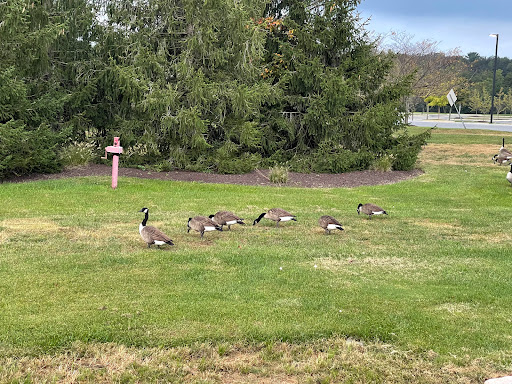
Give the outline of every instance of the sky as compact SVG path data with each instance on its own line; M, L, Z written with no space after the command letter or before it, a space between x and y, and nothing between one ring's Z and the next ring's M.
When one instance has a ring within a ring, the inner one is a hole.
M443 52L458 48L463 56L475 51L484 57L494 57L496 48L496 39L488 34L499 34L498 47L498 57L507 57L512 59L512 0L432 0L428 1L412 0L362 0L357 9L363 19L371 18L366 29L381 35L389 35L391 31L407 33L414 36L413 42L428 40L438 42L438 50Z

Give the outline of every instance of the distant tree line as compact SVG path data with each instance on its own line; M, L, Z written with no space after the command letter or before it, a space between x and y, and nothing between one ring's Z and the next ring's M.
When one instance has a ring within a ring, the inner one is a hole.
M381 50L393 54L395 64L390 74L393 79L409 75L413 77L411 94L404 98L404 103L408 111L428 111L430 107L437 108L438 112L442 110L446 112L450 106L446 96L452 88L457 95L457 104L460 104L462 113L490 113L494 67L494 57L483 57L474 51L463 57L458 49L444 51L438 50L438 42L428 40L418 41L414 40L414 36L404 32L391 32L387 44L380 46ZM512 60L505 57L498 57L497 64L494 105L493 113L498 114L506 112L512 113Z
M340 172L367 168L380 159L389 158L394 169L409 169L413 167L419 150L428 134L411 137L405 131L403 99L411 93L412 75L390 76L393 66L393 55L377 51L365 31L356 11L359 0L338 1L260 0L230 2L225 0L154 0L141 2L130 0L5 0L0 10L0 179L35 172L53 172L84 159L99 158L102 148L119 136L126 152L121 156L122 164L129 166L150 166L158 170L185 169L209 172L237 173L278 164L303 172Z
M490 113L491 105L492 87L494 68L494 57L481 57L478 53L472 52L462 59L466 65L466 68L462 75L466 80L466 86L460 91L461 101L466 112L483 113ZM512 60L505 57L497 57L494 108L493 113L498 115L505 112L512 113Z

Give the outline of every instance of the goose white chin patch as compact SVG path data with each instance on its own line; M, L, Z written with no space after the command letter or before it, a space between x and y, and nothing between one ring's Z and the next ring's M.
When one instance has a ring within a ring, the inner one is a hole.
M280 221L290 221L294 219L294 217L292 216L286 216L284 217L280 217Z

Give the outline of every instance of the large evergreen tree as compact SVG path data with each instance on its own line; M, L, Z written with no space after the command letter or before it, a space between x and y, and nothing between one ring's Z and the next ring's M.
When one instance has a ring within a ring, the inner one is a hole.
M272 87L259 76L265 33L250 21L261 13L263 5L253 1L249 4L224 0L199 1L195 0L173 1L158 0L142 3L123 1L109 3L106 9L107 20L104 37L96 47L107 64L98 88L97 101L98 116L108 117L101 124L101 131L123 136L124 145L130 146L124 161L135 162L167 159L171 165L181 168L213 169L228 172L246 171L255 165L257 157L252 155L259 144L258 112L262 103L272 97ZM239 162L240 155L250 161Z
M410 78L402 78L390 83L387 76L393 64L390 56L376 53L374 47L361 27L356 11L359 0L342 1L274 0L267 8L265 21L270 27L266 58L267 67L262 75L281 87L284 95L276 104L268 104L265 136L267 140L265 148L268 154L277 153L274 157L277 161L289 160L299 152L301 157L311 153L312 170L329 171L341 171L366 168L374 158L393 151L399 144L393 133L403 127L403 119L401 99L408 91ZM403 142L409 139L405 136L401 136Z
M83 33L94 19L85 1L79 0L30 2L21 0L8 0L0 8L0 49L2 53L0 57L0 179L15 175L34 172L51 172L61 169L57 153L58 146L72 133L71 122L74 117L73 98L78 90L75 80L90 47L84 40ZM80 127L74 131L83 131Z

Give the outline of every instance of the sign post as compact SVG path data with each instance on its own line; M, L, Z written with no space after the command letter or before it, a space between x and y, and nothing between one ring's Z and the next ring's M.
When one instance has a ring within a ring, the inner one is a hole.
M458 113L460 119L465 129L466 129L466 127L460 113L460 109L458 110L456 105L455 103L457 99L457 98L453 89L451 89L447 96L447 98L450 104L450 106L455 106L455 108Z
M123 149L120 145L120 142L119 137L114 137L114 145L112 146L107 146L105 149L105 157L102 157L102 159L107 159L108 152L113 154L112 179L112 188L114 189L117 187L118 175L119 154L123 153Z

